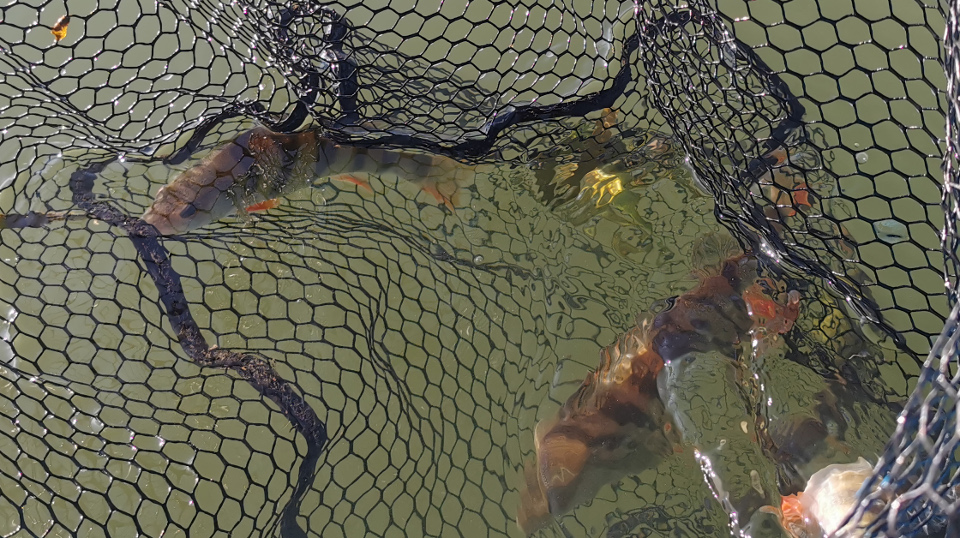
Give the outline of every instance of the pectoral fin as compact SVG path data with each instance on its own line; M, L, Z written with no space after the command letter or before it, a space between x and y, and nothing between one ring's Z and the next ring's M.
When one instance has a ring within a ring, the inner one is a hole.
M796 206L803 206L808 208L812 207L810 200L810 193L808 185L805 183L801 183L797 186L797 190L793 191L793 198Z
M456 211L451 197L441 192L435 184L425 183L422 187L423 192L425 192L433 196L439 205L440 204L444 205L452 212ZM456 192L452 195L455 196Z
M351 183L372 193L373 189L367 180L352 174L341 174L330 177L334 180L341 181Z
M251 205L245 208L245 212L249 212L264 211L278 207L279 207L280 203L278 199L274 198L255 204Z

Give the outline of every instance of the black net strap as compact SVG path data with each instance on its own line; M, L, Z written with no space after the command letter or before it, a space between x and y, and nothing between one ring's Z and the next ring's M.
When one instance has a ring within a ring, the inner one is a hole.
M190 312L190 304L185 296L179 275L172 269L170 255L153 227L138 218L128 216L108 202L97 199L93 192L98 174L116 159L108 159L72 173L70 184L74 203L89 216L114 226L127 233L135 248L141 262L157 287L170 324L188 358L201 366L228 370L247 382L264 397L273 401L295 429L306 441L308 449L301 460L295 487L277 523L284 536L307 536L297 523L301 501L313 482L317 464L327 440L325 426L315 412L294 389L294 385L280 377L267 358L255 353L238 352L209 346Z
M784 82L751 49L733 37L721 16L703 4L672 8L658 3L642 12L645 39L641 40L640 57L647 77L646 82L656 109L665 117L687 151L692 166L717 200L717 216L743 241L803 275L818 279L842 296L864 321L874 324L905 351L906 343L899 331L887 324L874 300L869 296L851 239L825 203L818 205L798 223L786 223L770 216L767 203L750 193L750 186L776 170L768 157L777 150L792 155L818 155L823 151L810 140L804 118L805 108ZM837 183L837 178L819 163L803 171L807 183L813 184L818 175L823 188Z

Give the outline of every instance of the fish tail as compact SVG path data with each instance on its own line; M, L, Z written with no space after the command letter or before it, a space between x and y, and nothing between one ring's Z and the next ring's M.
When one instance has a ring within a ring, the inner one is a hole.
M554 518L550 512L549 504L540 479L539 467L536 461L526 461L523 468L523 482L520 489L520 506L517 513L517 523L524 536L528 536L552 522Z
M745 254L740 245L730 234L714 232L700 237L694 244L691 255L691 263L694 273L702 278L706 278L718 275L722 272L725 262L730 259Z

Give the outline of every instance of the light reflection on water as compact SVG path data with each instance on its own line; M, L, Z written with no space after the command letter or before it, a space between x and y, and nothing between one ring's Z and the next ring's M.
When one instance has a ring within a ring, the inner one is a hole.
M575 199L550 211L535 199L522 169L511 177L490 176L478 181L470 205L451 215L420 208L407 196L387 190L370 199L347 190L333 194L319 211L369 211L403 230L408 216L417 215L436 243L463 251L483 265L504 261L530 272L528 277L472 283L447 276L445 266L396 252L397 245L346 243L329 253L300 238L287 240L271 214L241 232L240 240L169 242L197 319L219 346L272 350L280 372L299 383L325 416L335 440L316 481L320 487L329 480L350 493L334 505L350 513L377 512L377 502L361 501L365 487L411 484L422 477L375 447L409 440L410 430L396 427L368 383L377 376L366 360L371 348L349 328L374 325L375 345L382 343L432 438L427 445L439 462L438 472L447 473L444 489L428 481L422 487L480 508L498 498L503 521L488 520L483 523L515 535L512 507L519 476L517 469L531 455L534 424L550 414L596 364L598 350L633 323L634 317L659 301L686 291L696 282L689 261L693 240L715 227L712 199L701 192L682 166L660 174L628 172L617 188L607 188L617 177L595 176ZM279 443L256 449L250 460L229 462L249 442L252 424L277 424L255 435L265 439L277 437L284 427L251 388L183 361L159 314L155 294L133 263L89 251L132 256L127 243L102 232L57 228L43 240L72 247L39 254L62 260L74 270L39 288L41 295L68 292L64 298L45 297L70 308L46 310L36 321L70 328L70 366L41 361L37 370L98 387L100 404L76 397L69 400L84 417L70 422L95 445L104 437L113 448L95 448L98 458L55 463L50 474L70 477L76 467L105 469L119 485L100 488L127 497L132 483L149 499L172 490L169 517L190 521L196 512L191 498L213 487L259 499L265 513L275 513L287 481L259 471L298 462L297 441L289 432ZM574 535L599 533L610 513L630 514L639 505L656 505L679 515L705 503L710 507L699 526L723 528L724 516L697 473L682 458L602 490L596 501L563 520ZM505 463L488 469L499 481L459 476L495 447ZM246 525L259 516L222 498L224 509ZM369 292L382 301L383 318L369 318ZM192 531L212 525L203 510L217 512L216 503L203 506ZM88 497L80 506L92 517L101 517L102 507ZM160 441L148 449L137 442L140 427ZM125 447L157 455L110 467L132 455ZM289 202L292 207L310 207L315 190ZM485 285L500 289L499 304L490 305ZM146 491L135 478L144 472L156 477ZM28 454L44 445L25 441L19 449ZM377 426L355 418L384 414ZM321 380L335 378L336 387L308 378L312 371ZM247 439L236 448L219 437ZM322 509L313 517L321 528L327 515ZM122 411L131 401L150 405ZM389 284L389 272L406 275ZM320 503L313 492L304 505ZM176 411L169 418L154 410ZM243 417L242 422L211 418ZM253 460L262 464L248 472ZM470 415L455 412L470 407Z
M345 535L371 534L436 499L477 509L483 520L460 528L465 535L518 534L513 521L519 467L531 453L533 425L553 412L597 362L598 351L657 301L684 292L694 284L688 259L693 239L715 227L711 201L678 166L621 177L597 174L574 199L548 212L534 196L530 177L522 173L480 181L468 207L449 217L436 207L416 207L409 193L386 187L371 198L324 185L291 202L316 211L328 201L339 209L363 207L363 217L407 230L428 230L436 243L465 252L479 266L505 261L530 271L532 276L469 281L443 275L452 268L407 253L388 243L323 252L308 240L285 241L268 216L263 227L246 230L248 243L193 240L170 246L196 317L213 344L269 350L286 377L296 379L336 436L317 478L318 488L303 503L320 529L326 520L343 521ZM240 519L235 536L276 513L291 479L272 470L288 470L303 454L285 422L247 386L186 362L161 314L156 291L143 275L128 243L101 225L79 225L26 234L29 242L0 245L1 298L17 298L0 323L3 412L24 419L3 424L18 446L1 449L26 474L53 490L52 511L72 509L78 492L70 477L89 491L76 502L89 521L108 523L115 536L129 535L137 529L129 516L112 517L105 496L150 497L193 536L218 529L212 513L225 513L225 526ZM563 521L570 535L597 535L635 517L639 506L658 506L674 515L704 506L707 515L694 530L686 519L673 527L694 534L726 525L701 476L679 458L601 491L597 500ZM411 409L424 418L427 442L418 439L384 406L368 384L377 373L364 365L372 350L351 328L371 326L414 399ZM134 208L174 172L162 166L110 166L114 196L136 196ZM12 200L2 191L0 205L21 210L40 199L59 199L70 164L58 156L42 164L28 190L38 196ZM37 437L55 417L75 429L60 433L78 447L75 459L52 457L38 464L51 449ZM37 534L50 527L51 515L33 488L24 513ZM852 170L841 186L854 199L871 194L875 184ZM866 140L849 144L856 153L849 165L880 166ZM880 366L888 384L904 392L903 372L890 362ZM931 292L897 295L898 304L921 309ZM162 521L141 521L147 533L183 533ZM909 274L893 271L881 275L891 287L910 284ZM888 211L886 201L868 200L847 211ZM449 530L434 512L415 531ZM880 239L891 244L901 228L881 220ZM875 254L915 260L918 250L904 247ZM379 306L354 290L361 287L374 294L382 286L389 288ZM17 519L16 508L0 503L0 526ZM928 185L911 180L910 188L933 201ZM66 394L60 382L73 382L89 390ZM754 2L750 9L777 11L773 2ZM375 489L385 492L382 504L363 495ZM213 500L199 512L194 500L201 494ZM498 305L484 297L492 288L501 292ZM871 238L871 230L854 229L857 239ZM268 266L256 256L280 256ZM385 273L409 276L393 283ZM934 315L920 319L937 329ZM379 508L396 505L399 516ZM351 271L378 278L357 279ZM269 295L264 301L248 290Z

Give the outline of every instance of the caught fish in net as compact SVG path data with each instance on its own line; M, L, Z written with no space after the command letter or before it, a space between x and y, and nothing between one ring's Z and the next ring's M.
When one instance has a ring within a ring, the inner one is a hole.
M956 529L955 355L955 65L956 4L918 0L869 4L825 1L521 3L444 2L118 2L37 0L0 5L0 535L373 536L819 536L848 525L848 536L947 536Z

